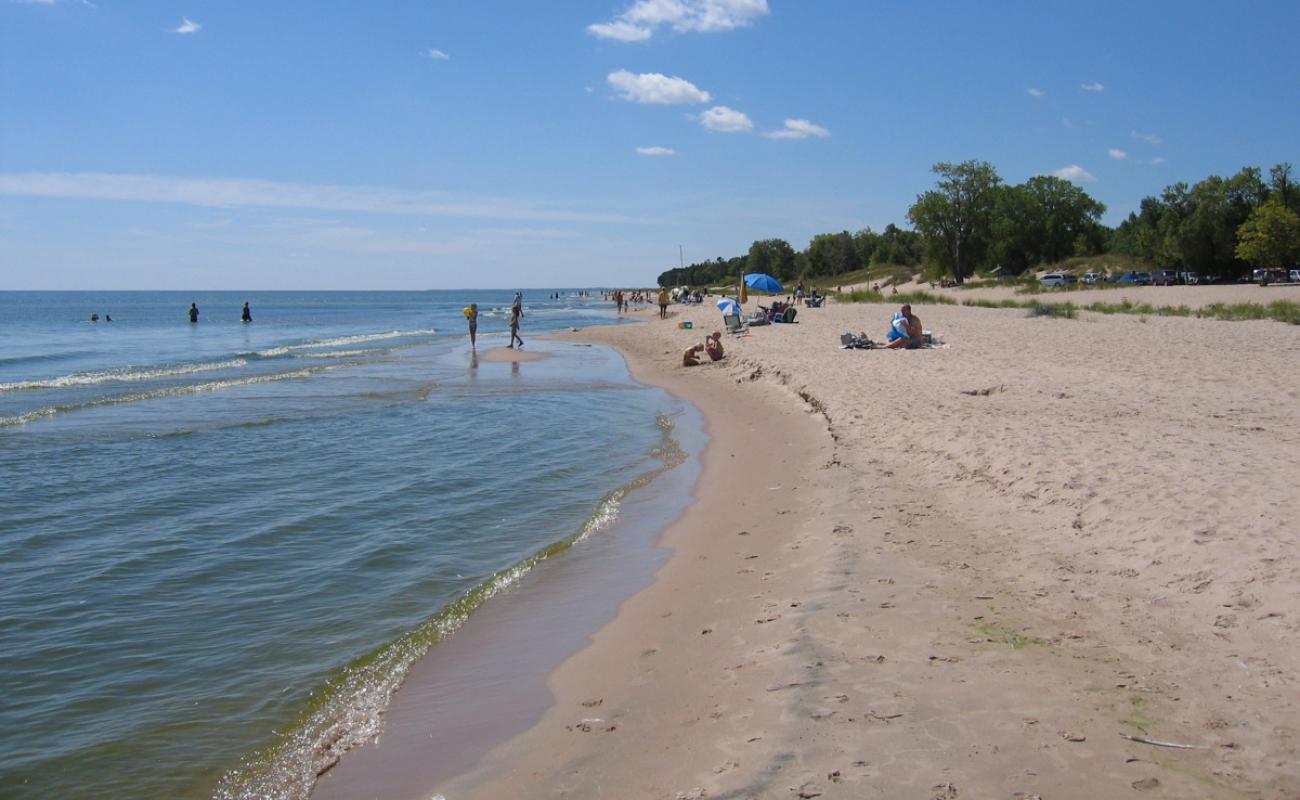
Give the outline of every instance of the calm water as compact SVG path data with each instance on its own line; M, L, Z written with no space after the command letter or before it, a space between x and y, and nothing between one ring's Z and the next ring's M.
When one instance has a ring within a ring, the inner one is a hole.
M333 749L372 736L380 710L412 661L484 600L572 541L598 532L617 515L621 493L662 469L672 453L671 420L683 409L668 395L632 382L617 354L603 348L536 341L541 331L614 320L609 303L529 292L523 334L529 346L555 357L517 365L473 361L460 308L476 301L482 311L479 351L504 344L510 292L419 293L0 293L0 795L7 797L195 797L300 792ZM242 301L250 300L254 323L238 322ZM197 326L185 317L190 301L202 310ZM114 322L89 323L90 313L110 314Z

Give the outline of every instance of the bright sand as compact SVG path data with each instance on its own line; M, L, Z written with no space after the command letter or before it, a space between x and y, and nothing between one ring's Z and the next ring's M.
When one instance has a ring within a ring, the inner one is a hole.
M638 377L689 398L704 414L710 435L695 505L663 535L674 554L655 581L549 679L556 701L538 724L493 751L469 773L431 789L453 800L472 798L934 797L1296 797L1300 792L1298 520L1300 327L1279 323L1081 314L1077 320L1026 317L1025 311L916 305L925 327L943 334L950 348L930 351L841 351L838 334L851 329L882 339L892 305L834 305L801 311L798 325L755 328L748 337L724 337L726 360L684 370L679 353L721 322L715 308L676 308L668 321L584 331L580 336L620 347ZM1186 749L1132 741L1127 736L1191 747Z

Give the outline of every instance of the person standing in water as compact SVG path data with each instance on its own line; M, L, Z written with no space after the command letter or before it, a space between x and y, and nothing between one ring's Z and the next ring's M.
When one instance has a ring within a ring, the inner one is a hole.
M510 324L511 340L508 348L514 348L516 340L521 349L524 343L518 332L520 324L520 320L523 315L521 306L516 305L512 310Z
M196 306L196 304L192 303L188 313L189 313L189 319L191 323L198 323L199 313L200 313Z
M477 304L472 303L464 309L463 313L467 320L470 340L472 349L476 348L476 335L478 315Z
M246 300L243 304L241 315L241 321L245 323L251 323L252 321L251 312L249 304Z

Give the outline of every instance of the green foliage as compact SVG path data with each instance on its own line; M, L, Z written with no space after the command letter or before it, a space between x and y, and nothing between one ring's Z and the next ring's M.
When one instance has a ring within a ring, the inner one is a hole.
M856 290L837 295L836 299L841 302L906 304L919 305L929 304L938 305L956 305L958 301L951 297L933 294L922 290L918 291L889 294L874 290Z
M925 239L929 255L943 269L952 273L959 284L983 261L993 239L993 223L1001 180L993 166L986 162L972 160L958 164L939 162L932 169L939 177L936 188L919 196L908 212L908 218Z
M756 241L752 244L746 259L745 273L765 273L771 275L784 282L796 277L795 267L796 263L795 252L789 243L782 239L775 238Z
M1145 303L1135 303L1127 299L1117 303L1096 302L1080 307L1072 303L1050 304L1032 300L1026 301L1011 299L992 300L971 298L963 300L962 306L993 308L1028 308L1030 316L1056 316L1075 319L1079 310L1103 314L1136 314L1142 317L1155 316L1194 317L1233 321L1250 320L1270 320L1300 325L1300 302L1289 300L1280 300L1269 304L1251 303L1230 305L1214 304L1197 309L1185 305L1173 306L1155 306Z
M1033 302L1028 305L1028 317L1047 317L1071 319L1077 319L1077 307L1072 303L1068 302L1056 304Z
M1258 267L1288 267L1300 260L1300 216L1286 207L1280 200L1273 199L1257 208L1237 230L1236 256Z
M1167 187L1160 197L1148 197L1143 200L1139 212L1134 213L1113 232L1110 244L1113 250L1144 259L1159 268L1179 268L1231 276L1240 275L1247 267L1247 260L1240 254L1238 237L1241 226L1265 203L1275 199L1283 208L1300 205L1300 197L1290 179L1291 165L1282 163L1270 169L1270 181L1266 184L1258 168L1246 167L1230 178L1211 176L1190 187L1182 182Z

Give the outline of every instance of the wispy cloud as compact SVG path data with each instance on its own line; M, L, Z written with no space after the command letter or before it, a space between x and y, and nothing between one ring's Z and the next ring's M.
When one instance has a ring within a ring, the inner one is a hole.
M1150 163L1153 165L1158 165L1162 164L1166 162L1165 158L1160 156L1156 156L1151 159Z
M708 102L711 98L710 93L700 89L689 81L679 77L653 73L635 74L626 70L619 70L607 76L608 83L622 93L622 97L631 102L650 104L683 104Z
M434 60L450 60L450 56L442 50L434 48L430 48L427 52L429 57Z
M646 156L671 156L676 155L676 151L670 148L659 146L652 146L648 147L637 147L636 152L641 155Z
M1135 139L1144 141L1150 144L1157 145L1161 144L1163 140L1159 135L1152 133L1145 133L1134 130L1131 133L1131 137Z
M763 134L767 138L779 140L794 140L812 137L827 138L831 135L828 130L805 119L785 119L783 128Z
M749 117L742 112L731 109L725 106L716 106L699 114L697 119L708 130L725 133L747 132L753 129L753 124Z
M1087 183L1096 182L1097 178L1078 165L1070 165L1056 170L1051 173L1053 176L1076 183Z
M1093 82L1087 83L1080 84L1080 89L1084 91L1101 93L1100 92L1104 92L1105 86L1099 82Z
M1045 96L1046 92L1036 87L1030 87L1025 91L1031 96L1036 98L1040 98Z
M169 203L212 208L283 208L439 217L613 223L639 223L645 220L620 215L547 208L511 201L455 201L440 193L403 191L371 187L303 184L250 179L210 178L180 178L146 175L103 173L0 173L0 195L137 202Z
M1118 148L1109 148L1108 153L1109 157L1115 160L1124 160L1128 157L1126 151Z
M757 18L769 13L766 0L638 0L625 11L608 22L589 25L586 30L597 37L625 42L647 41L659 28L667 26L677 33L727 31L751 24Z
M182 24L178 27L172 30L172 32L180 34L189 34L197 32L202 28L201 24L190 20L187 18L183 18Z

